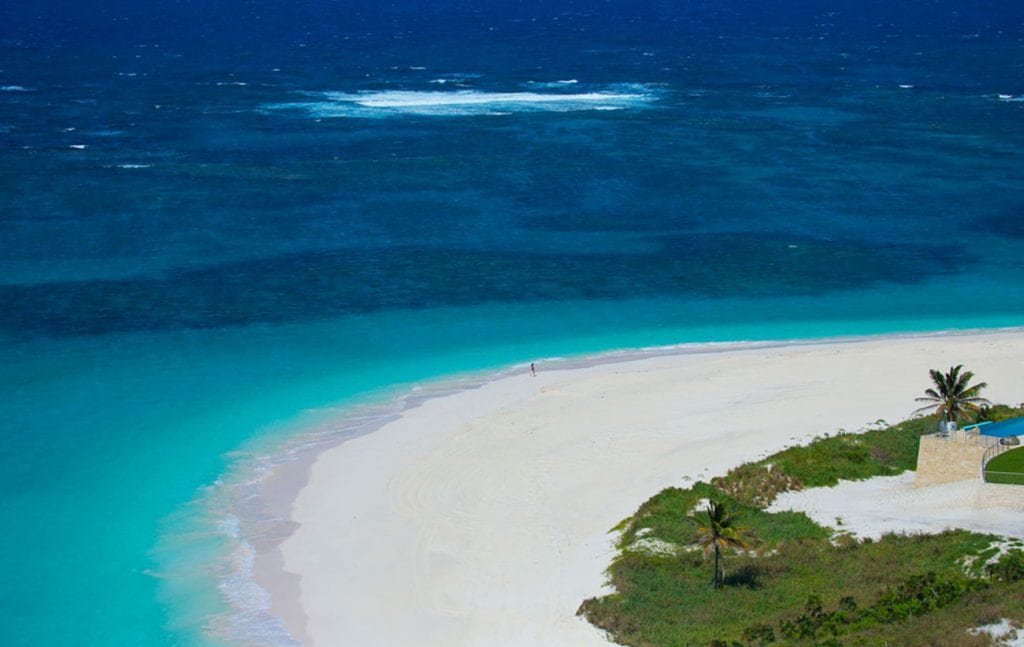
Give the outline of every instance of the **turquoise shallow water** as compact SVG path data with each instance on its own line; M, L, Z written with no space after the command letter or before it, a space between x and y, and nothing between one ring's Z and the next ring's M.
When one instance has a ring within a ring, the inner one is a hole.
M498 369L542 358L687 342L804 338L1024 325L1024 84L1024 9L1004 3L836 2L764 7L759 3L604 2L599 10L576 2L415 6L407 3L107 3L101 8L46 0L3 8L0 60L0 505L6 524L0 536L0 643L32 645L203 645L232 634L225 598L258 595L235 580L227 492L267 464L277 450L366 403L380 404L434 378Z
M109 645L129 638L144 644L207 644L211 616L218 619L216 635L253 636L253 626L224 630L228 609L218 588L236 568L218 479L238 461L249 466L284 440L364 402L386 402L409 387L437 377L506 367L533 359L684 342L887 333L894 331L1020 325L1018 314L916 318L910 310L892 318L844 319L849 304L811 302L778 303L772 315L750 313L751 303L703 304L693 308L643 302L542 304L532 307L487 307L395 313L297 326L258 326L235 330L121 335L56 342L44 339L6 362L20 382L0 411L7 426L29 436L4 460L4 512L19 523L0 540L6 571L19 586L7 588L17 620L8 620L4 633L20 644L74 642ZM738 319L674 327L666 322L706 316L706 311L732 310ZM630 328L636 311L661 313L641 327ZM232 596L247 595L248 581L227 581ZM805 316L808 307L835 318L818 320ZM53 608L63 608L60 626L51 624ZM228 483L248 477L236 467Z

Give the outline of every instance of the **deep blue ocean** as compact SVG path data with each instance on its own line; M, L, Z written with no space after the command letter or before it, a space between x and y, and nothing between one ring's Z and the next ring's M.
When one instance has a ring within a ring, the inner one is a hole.
M499 369L542 358L673 343L836 336L1024 325L1024 5L1018 2L887 1L471 2L274 1L78 2L0 0L0 514L0 643L7 645L194 645L287 641L258 612L262 594L247 581L227 492L273 462L274 452L357 407L379 404L434 378Z

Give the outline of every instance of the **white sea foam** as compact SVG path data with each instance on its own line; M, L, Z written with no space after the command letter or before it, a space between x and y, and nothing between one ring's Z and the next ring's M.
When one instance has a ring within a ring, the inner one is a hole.
M1024 95L1018 95L1016 96L1008 94L1003 94L1001 93L996 95L997 100L1004 102L1024 102Z
M271 645L276 646L299 645L285 628L281 620L270 613L271 605L270 593L256 582L253 576L255 560L255 550L242 536L238 518L230 514L218 523L221 532L232 541L232 549L228 558L228 571L220 580L218 588L224 599L237 611L232 614L211 618L208 625L217 634L251 645Z
M17 85L5 85L0 87L0 91L9 92L27 92L32 90L23 86Z
M548 81L531 81L527 84L534 88L558 88L578 84L578 80L574 79L566 79L568 80Z
M124 169L138 169L149 168L153 165L149 164L127 163L122 164L118 164L117 167Z
M438 77L440 78L431 79L428 83L439 85L444 85L449 84L457 86L468 87L471 85L471 80L466 78L456 77Z
M492 92L467 90L445 91L396 91L347 93L343 92L329 92L319 95L323 100L310 102L274 104L265 107L272 109L295 109L307 111L314 117L366 117L375 118L406 115L425 116L466 116L503 114L513 112L565 112L589 110L612 110L643 107L656 99L656 95L646 86L631 86L584 93Z
M474 80L478 79L482 76L477 73L462 73L457 72L453 73L447 73L439 75L434 78L430 79L429 83L439 85L444 85L449 84L462 87L470 87Z
M339 93L329 95L333 101L350 102L369 108L393 108L398 109L443 106L487 105L502 104L561 104L577 102L586 103L637 99L634 95L603 93L596 93L565 95L529 93L492 93L465 91L450 93L416 92L390 92L354 95Z

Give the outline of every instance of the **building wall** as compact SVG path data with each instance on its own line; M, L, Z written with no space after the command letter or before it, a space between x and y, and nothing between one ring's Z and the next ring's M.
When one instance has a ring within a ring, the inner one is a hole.
M923 436L920 440L917 467L914 486L920 487L969 479L981 480L981 472L982 460L986 447L935 436Z

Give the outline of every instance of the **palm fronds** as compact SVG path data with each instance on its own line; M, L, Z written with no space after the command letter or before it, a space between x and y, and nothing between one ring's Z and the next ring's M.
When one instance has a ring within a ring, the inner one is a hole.
M930 403L915 411L915 413L937 413L944 419L951 422L967 420L979 414L982 406L992 404L978 394L988 384L983 382L973 385L968 385L975 375L970 371L962 371L962 364L950 368L945 374L935 369L930 369L930 375L935 388L926 388L924 397L918 397L914 401Z
M703 548L705 560L713 554L715 558L713 588L718 589L725 571L721 566L721 557L720 553L722 548L743 549L748 547L745 536L746 530L737 523L742 514L729 510L725 503L709 501L701 519L702 525L699 529L698 545Z

